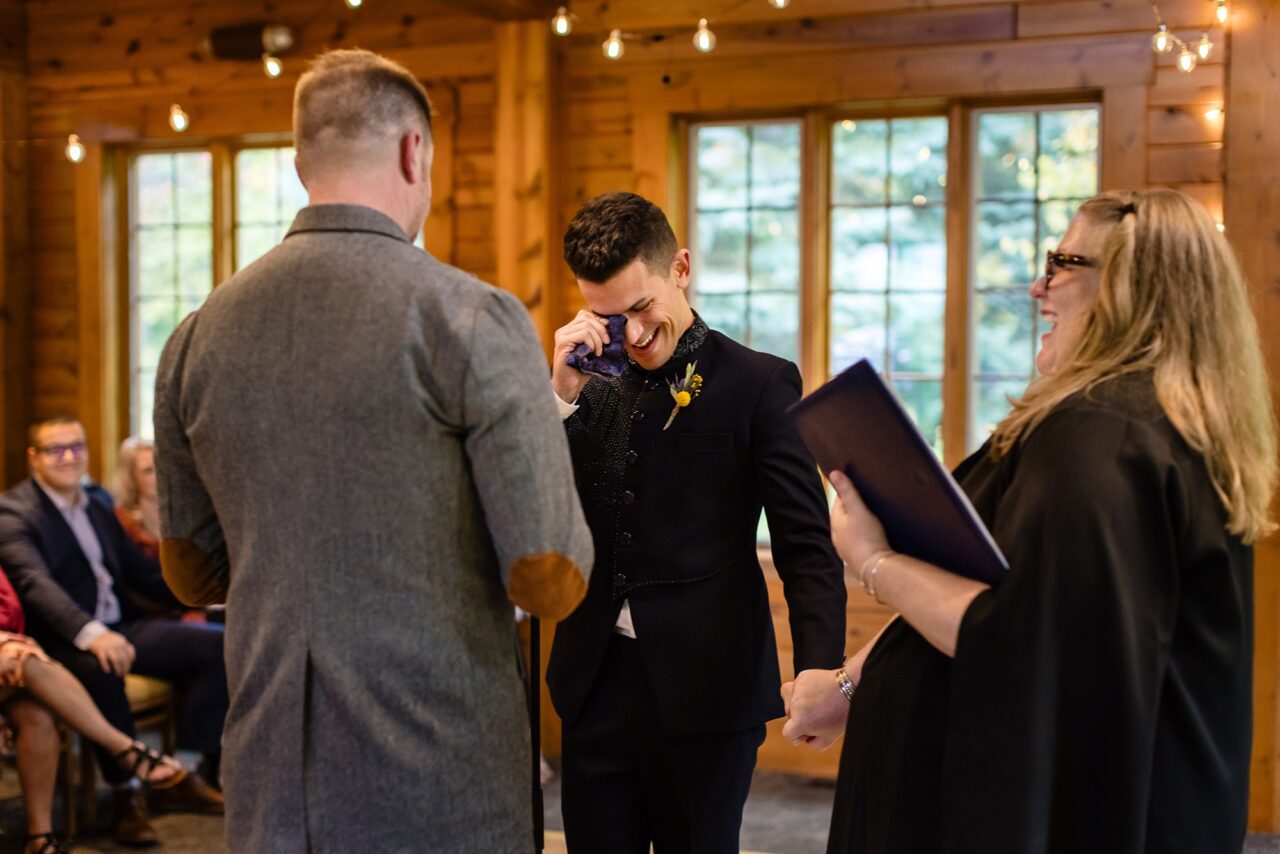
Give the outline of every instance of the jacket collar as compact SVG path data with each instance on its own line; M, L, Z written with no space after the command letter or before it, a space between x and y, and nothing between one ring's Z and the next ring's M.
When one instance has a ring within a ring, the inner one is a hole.
M693 315L693 322L680 338L668 362L653 371L646 370L628 356L628 367L639 375L649 377L669 374L673 371L682 372L685 366L692 358L696 358L697 353L707 338L709 329L705 322L695 311Z
M299 211L285 238L301 232L362 232L382 235L406 243L410 242L403 230L386 214L366 206L349 204L326 204L308 206Z

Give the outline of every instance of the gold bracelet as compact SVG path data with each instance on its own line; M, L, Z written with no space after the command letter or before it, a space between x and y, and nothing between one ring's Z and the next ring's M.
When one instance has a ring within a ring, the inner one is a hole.
M843 667L836 672L835 677L839 689L847 701L851 702L857 686L852 682Z
M879 602L874 583L875 576L883 562L896 553L890 549L883 549L874 553L865 561L859 574L859 580L864 590Z

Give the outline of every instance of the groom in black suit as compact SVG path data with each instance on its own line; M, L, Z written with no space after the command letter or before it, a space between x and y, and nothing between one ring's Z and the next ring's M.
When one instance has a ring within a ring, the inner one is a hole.
M802 394L798 369L788 361L749 349L708 328L687 302L691 253L680 248L661 209L633 193L610 193L587 202L568 227L563 250L589 308L557 332L552 377L570 441L579 492L595 540L595 568L584 603L557 628L547 676L552 699L564 723L562 804L570 854L625 854L645 852L734 852L764 722L784 714L768 591L757 555L756 532L762 507L770 526L773 556L789 606L795 669L838 668L843 658L846 596L842 566L830 540L827 507L819 475L785 412ZM620 377L591 378L567 363L579 344L607 356L609 316L625 316Z

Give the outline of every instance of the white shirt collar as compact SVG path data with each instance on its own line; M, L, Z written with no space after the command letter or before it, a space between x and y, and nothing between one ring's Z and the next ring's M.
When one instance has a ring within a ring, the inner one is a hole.
M49 498L63 514L79 509L83 509L87 504L87 496L82 486L77 488L74 500L69 501L59 493L43 482L39 475L33 474L33 479L36 484Z

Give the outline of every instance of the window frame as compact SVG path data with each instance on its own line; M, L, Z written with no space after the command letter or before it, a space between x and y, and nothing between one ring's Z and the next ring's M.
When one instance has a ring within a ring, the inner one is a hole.
M235 156L242 150L293 146L292 134L281 133L256 135L242 138L196 138L180 140L145 141L118 147L115 162L116 186L121 187L116 206L116 275L123 286L116 289L115 333L120 344L114 374L122 392L115 415L123 436L134 435L138 424L138 396L134 381L137 332L132 309L137 285L133 239L134 212L138 209L135 162L140 155L209 152L211 156L212 208L212 291L234 274L236 255L236 207Z
M827 380L830 360L831 240L830 195L833 167L831 129L838 121L946 116L948 131L944 227L947 249L942 382L942 421L943 461L949 468L959 464L968 453L974 334L971 304L974 296L972 198L977 116L994 111L1020 112L1080 108L1094 108L1098 114L1098 150L1099 192L1105 187L1106 137L1104 91L1082 91L1009 97L938 99L828 106L802 110L710 112L673 116L675 168L673 225L685 236L686 245L693 245L696 225L696 161L693 144L695 128L707 125L766 123L800 119L800 318L799 365L807 395Z

